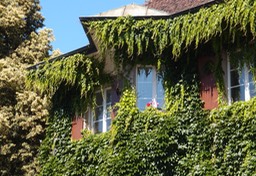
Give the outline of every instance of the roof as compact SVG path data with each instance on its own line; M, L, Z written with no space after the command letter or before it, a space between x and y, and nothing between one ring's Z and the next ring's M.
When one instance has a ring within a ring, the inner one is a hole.
M171 14L174 14L191 9L206 4L217 1L215 0L149 0L145 3L145 7L146 6L150 8L153 8L158 10L165 11Z
M130 4L129 4L116 9L114 9L95 15L95 17L112 17L129 16L127 15L134 16L144 16L142 17L149 16L158 16L171 15L167 12L158 10L150 8L150 7L142 5Z

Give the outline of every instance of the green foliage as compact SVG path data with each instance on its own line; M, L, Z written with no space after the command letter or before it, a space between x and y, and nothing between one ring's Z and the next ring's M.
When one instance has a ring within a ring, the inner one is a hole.
M62 104L63 105L76 108L77 111L83 107L85 108L89 105L93 105L93 93L102 85L106 85L109 81L111 77L103 73L103 67L105 66L94 58L88 57L82 54L75 54L67 58L63 58L43 65L42 68L30 71L27 76L27 85L38 90L42 93L52 97L55 104L58 105Z
M71 133L71 121L70 114L66 114L61 111L56 111L54 115L49 119L46 137L41 146L40 151L40 163L42 167L40 175L45 175L49 176L54 175L98 175L100 163L106 160L106 158L101 158L108 153L103 154L103 152L106 152L109 145L109 140L108 133L99 135L94 135L84 132L84 138L79 141L70 141ZM90 161L86 164L85 161Z
M43 162L39 164L42 164L41 173L47 175L51 175L51 173L57 173L54 175L60 175L65 172L61 172L61 170L65 168L64 166L66 161L61 158L65 155L72 155L71 151L72 147L69 147L71 143L70 137L71 129L71 123L70 118L65 118L65 117L62 112L58 112L56 111L53 117L48 119L48 123L47 124L48 126L46 134L46 138L44 140L40 148L40 161L44 161ZM48 172L44 170L47 168ZM62 147L64 146L68 146L66 147Z
M36 157L38 153L40 142L44 137L45 122L48 115L49 102L46 97L43 97L36 93L30 90L25 88L25 81L26 67L36 63L48 56L48 52L51 48L50 43L52 40L52 35L49 29L40 29L43 25L43 17L40 13L40 8L39 1L35 0L1 0L0 3L0 135L0 175L9 175L13 176L28 175L34 175L38 173L39 167Z
M41 175L193 175L256 175L255 136L255 105L256 99L246 102L235 103L230 106L221 105L219 109L211 111L203 110L199 94L199 86L195 62L189 52L185 54L191 47L198 48L200 44L212 41L218 60L213 70L218 80L218 88L223 91L221 63L222 59L220 55L224 43L228 48L244 39L249 40L255 37L255 17L256 2L251 0L228 0L223 3L217 4L193 14L184 15L173 19L157 20L150 19L136 20L131 17L123 17L112 20L94 21L87 24L98 40L102 52L106 52L113 48L118 59L118 69L122 66L133 65L137 60L144 58L140 63L150 63L158 68L163 68L164 82L166 89L165 106L163 110L148 108L144 111L140 111L136 106L136 90L130 89L124 91L120 102L116 105L118 112L109 132L101 134L93 134L84 130L82 140L76 141L70 141L70 120L73 113L66 113L67 100L85 102L82 106L87 107L92 98L95 89L104 84L99 78L103 75L102 68L94 60L83 55L76 55L52 63L48 63L40 69L29 73L28 78L29 85L33 85L43 93L53 96L53 102L57 105L56 100L60 100L60 106L54 106L55 113L49 120L46 138L41 145L40 152ZM253 60L250 52L245 62ZM145 58L152 58L158 58L152 61L145 61ZM182 58L175 61L167 58ZM124 61L128 57L135 60Z
M200 46L210 43L216 55L216 62L212 70L215 76L219 95L218 104L223 104L225 100L225 91L222 67L222 59L221 55L224 49L236 56L236 60L231 57L233 63L239 64L250 63L254 63L255 49L255 44L254 39L256 35L255 16L256 2L253 0L225 0L225 1L211 6L207 8L201 8L197 13L190 13L173 18L161 19L155 19L151 18L143 19L136 19L132 17L121 17L114 19L89 21L84 23L96 39L100 49L103 53L112 48L115 52L117 63L120 63L120 57L125 65L138 61L155 58L161 60L166 54L168 58L174 58L175 60L182 59L184 55L190 55L191 50L193 53L200 50ZM236 50L242 48L243 52L242 57L238 57ZM256 70L252 68L253 72Z
M36 32L39 28L43 27L43 23L44 19L42 15L39 12L41 8L38 1L32 0L1 0L0 5L0 29L1 27L0 36L0 58L7 56L12 52L9 52L18 49L22 44L24 47L24 40L30 39L31 34L37 35ZM45 44L45 40L41 40L42 45L41 46ZM46 52L49 50L45 46ZM28 53L32 51L27 50ZM32 43L35 41L31 41ZM39 59L38 57L35 59Z
M38 171L40 166L39 166L36 158L40 144L40 141L44 139L45 121L49 114L47 110L48 102L46 98L43 99L35 93L30 91L26 91L17 95L17 103L15 108L11 107L1 107L0 121L0 131L1 135L0 140L1 145L0 156L0 171L1 175L35 175Z
M212 111L209 117L212 119L211 129L215 135L214 136L212 143L211 153L213 154L213 160L214 166L216 170L217 175L256 175L255 158L255 152L256 148L255 141L255 122L256 118L255 113L256 109L255 108L256 98L248 102L237 102L230 106L226 106L219 110Z
M71 124L66 120L71 118L51 118L52 122L48 128L48 134L46 139L43 143L41 153L41 161L43 165L41 175L148 175L253 175L256 173L255 160L256 145L255 144L255 129L256 99L246 102L239 102L229 106L224 106L211 112L202 109L198 94L189 101L180 104L180 108L167 111L162 111L152 108L148 108L141 112L137 109L135 91L131 89L123 92L123 97L118 105L119 111L110 131L106 133L94 135L84 131L83 140L77 141L70 141L70 127L66 123ZM185 88L184 91L186 96L189 89ZM180 85L177 85L177 91L179 90Z
M84 23L94 33L102 51L107 51L110 46L116 50L116 52L122 51L130 56L139 55L143 55L148 51L153 54L159 56L166 50L170 50L174 58L178 58L183 53L191 46L197 48L201 44L208 41L217 36L219 36L226 31L227 35L225 36L226 42L233 43L237 36L246 36L246 35L255 37L256 33L255 28L255 16L256 2L253 0L226 0L225 2L206 8L202 8L196 13L179 16L172 19L163 19L157 20L149 19L137 20L131 17L122 17L112 20L107 20L95 21Z
M198 93L197 85L193 85L194 88L187 88L180 83L175 86L176 91L171 92L175 95L182 90L184 96L191 94L190 89L195 91L190 97L186 97L187 101L183 101L179 103L179 108L171 108L167 111L160 111L153 108L149 108L142 112L137 109L135 91L131 90L124 91L122 99L118 105L119 111L117 116L112 125L111 131L107 133L94 135L84 131L84 138L79 141L70 141L70 117L59 114L55 114L56 117L50 118L51 122L48 128L47 137L43 143L41 149L41 163L43 167L40 175L154 175L251 175L256 173L255 162L255 110L256 98L248 102L241 102L235 103L231 106L224 106L209 113L201 108L201 104ZM178 100L179 96L170 96L174 102Z

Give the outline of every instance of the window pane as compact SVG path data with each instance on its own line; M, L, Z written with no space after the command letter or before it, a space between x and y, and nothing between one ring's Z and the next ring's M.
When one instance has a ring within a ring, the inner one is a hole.
M105 89L102 95L102 92L96 93L96 102L97 104L95 108L95 113L93 113L93 128L95 133L99 133L104 132L110 127L111 121L110 114L110 109L112 102L112 90L110 89Z
M252 72L249 72L249 82L254 82L254 80Z
M233 70L237 70L238 68L239 67L235 64L230 63L230 69Z
M158 104L159 109L160 108L163 108L164 106L164 99L162 98L157 98L156 100Z
M254 97L255 95L256 97L255 83L251 83L249 84L250 94L250 98Z
M103 100L102 93L96 93L96 105L101 106L99 105L103 105Z
M240 76L238 70L234 70L232 71L231 72L231 86L235 86L239 85L244 84L244 79L245 75L244 70L240 73L242 74Z
M84 116L84 118L85 124L84 129L91 130L92 129L91 125L92 127L91 123L92 121L90 120L92 120L89 115L89 114L88 110L87 112L85 112L83 116Z
M107 103L106 101L106 109L105 110L107 119L109 116L110 118L110 110L112 101L112 97L111 90L107 90L106 95L107 96L106 99Z
M103 107L101 106L96 108L95 109L95 121L103 119Z
M112 103L111 100L112 102L112 97L111 90L107 90L106 93L106 102L107 104L111 104Z
M249 84L250 98L254 97L255 96L256 96L255 84L252 72L250 70L249 75Z
M152 98L145 98L143 99L138 99L137 105L140 110L144 110L148 103L150 103L152 100Z
M111 112L110 114L111 110L111 104L107 104L106 109L106 116L108 119L111 115L110 116Z
M138 68L137 83L137 103L138 107L140 110L144 110L148 102L152 101L153 85L153 68L151 67L146 67L144 68L140 67Z
M111 119L107 119L107 131L109 131L111 126Z
M245 87L243 86L238 86L240 87L232 88L231 89L231 98L232 102L238 101L240 100L244 101L245 99Z
M152 99L152 90L153 92L152 82L150 83L138 83L137 88L137 94L139 95L137 95L139 99L142 98L148 98Z
M157 84L157 95L156 100L158 104L158 107L163 107L164 103L164 94L163 81L162 77L158 77Z
M139 67L138 70L138 74L137 76L138 82L148 82L152 83L153 76L152 71L153 71L152 67Z
M94 125L94 131L95 133L99 133L103 132L103 122L101 121L97 122L95 122Z

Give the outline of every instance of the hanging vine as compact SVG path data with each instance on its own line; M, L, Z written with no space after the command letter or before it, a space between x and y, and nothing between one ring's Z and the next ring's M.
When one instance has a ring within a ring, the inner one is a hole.
M35 88L41 92L41 93L46 94L52 97L58 101L62 99L66 104L71 103L76 106L82 106L86 107L93 104L93 96L95 91L99 89L101 85L108 83L111 79L109 75L105 74L103 70L104 64L95 59L89 57L82 54L76 54L63 59L57 60L53 62L44 64L40 69L32 70L28 73L26 82L29 87Z
M240 33L244 35L252 35L253 39L256 35L255 25L256 3L254 0L225 0L224 3L214 5L208 8L202 8L197 13L184 15L174 18L155 20L150 18L150 19L137 20L131 17L120 17L115 19L96 21L84 22L84 25L88 26L89 30L94 33L99 43L100 49L104 52L108 50L110 46L117 50L120 49L126 48L125 52L127 52L129 56L136 55L141 55L148 51L159 56L167 49L171 49L171 53L176 60L187 49L192 46L196 48L202 43L209 41L214 37L219 36L227 29L228 31L228 42L234 42L236 35Z

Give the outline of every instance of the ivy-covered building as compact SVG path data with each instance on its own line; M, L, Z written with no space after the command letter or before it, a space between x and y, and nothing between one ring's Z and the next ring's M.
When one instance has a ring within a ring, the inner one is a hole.
M256 0L226 0L222 1L206 0L197 0L193 1L185 0L152 0L146 2L146 6L132 4L112 10L93 16L80 18L81 22L89 40L89 45L37 65L29 72L27 81L28 85L49 96L52 101L52 110L47 130L46 138L42 143L40 151L40 160L42 167L41 175L50 175L54 173L70 175L256 175L256 145L255 141L256 117L255 81L256 31Z
M124 82L123 79L119 79L120 75L119 68L120 65L116 65L113 58L118 56L111 55L109 51L106 51L107 54L105 60L104 66L105 72L117 77L113 83L103 86L103 92L99 91L96 95L96 101L97 105L95 115L90 108L82 116L80 115L75 116L72 123L72 138L77 139L81 138L81 131L86 128L95 132L105 132L110 129L111 121L114 117L115 112L108 112L110 108L117 102L119 101ZM211 1L199 2L192 4L187 4L186 6L169 9L165 11L152 1L147 3L147 6L136 5L134 4L128 5L93 16L80 18L91 44L87 47L94 48L96 53L100 50L98 44L97 38L93 37L94 33L93 28L89 30L87 23L112 19L116 19L119 17L124 17L131 16L138 21L151 19L155 20L173 18L178 16L197 12L202 7L208 7L215 3ZM157 108L164 108L164 85L163 74L154 62L156 61L145 61L146 59L150 59L154 60L154 54L150 54L149 58L142 58L141 61L136 61L136 64L126 65L128 67L122 69L127 70L121 72L122 76L126 75L125 79L127 79L131 85L136 88L137 96L137 105L140 110L144 110L151 103L155 101ZM200 88L201 97L204 102L204 109L212 109L218 106L218 93L213 73L205 73L203 70L205 65L210 64L215 61L214 53L209 53L201 53L196 56L196 60L198 63L198 68L201 72L200 74L201 90ZM175 4L168 2L163 2L162 5L168 5L169 8L173 8ZM187 3L183 2L179 2L179 5ZM155 7L159 9L150 8L150 6Z
M164 78L159 69L165 69L158 67L155 61L145 61L151 59L153 60L160 57L157 52L139 56L131 56L132 60L136 60L135 62L125 68L120 72L120 65L116 65L114 57L119 57L118 55L111 54L112 47L109 51L104 51L106 53L104 70L106 72L117 76L114 82L103 87L103 92L99 91L96 96L98 107L95 108L96 112L95 116L89 109L81 118L80 114L73 119L72 134L74 139L80 138L82 129L87 128L96 132L106 132L110 127L112 117L113 120L113 111L111 118L111 113L107 113L109 108L119 101L124 82L123 78L119 81L120 73L125 76L136 89L137 95L137 104L140 110L144 110L152 101L156 101L158 108L164 108ZM228 48L214 48L214 44L221 42L222 36L214 38L219 41L200 44L199 43L195 50L193 42L186 50L181 50L181 57L193 57L193 60L196 62L200 85L200 94L204 109L213 109L218 107L219 98L229 103L240 100L248 100L255 95L254 83L252 73L245 64L241 70L230 65ZM99 14L94 16L80 18L90 42L89 48L95 48L95 53L101 52L99 42L97 38L101 32L111 32L99 30L97 35L94 34L94 29L93 25L88 25L90 22L95 23L102 21L114 20L120 17L132 16L132 19L137 22L145 20L152 20L154 21L172 19L188 15L189 16L197 13L202 8L208 8L219 3L219 1L181 1L177 2L171 1L147 1L146 6L142 6L133 4ZM214 70L217 64L223 72L222 77L216 79L223 79L222 91L223 97L219 97L218 90L215 77L220 70ZM171 51L165 51L164 55L173 60ZM128 34L127 39L134 38L136 43L136 36L129 36ZM120 53L120 60L123 59L122 53ZM126 30L124 25L123 29L118 30ZM242 70L242 75L238 72ZM108 30L112 30L110 26ZM188 55L187 50L190 50ZM117 23L114 25L120 25ZM158 42L163 42L159 40Z
M76 113L72 123L72 138L77 139L81 138L81 131L86 128L95 132L93 133L105 132L110 128L111 122L116 112L109 109L119 101L122 90L126 81L130 84L135 87L137 94L137 104L140 110L144 110L152 101L157 108L165 109L165 99L164 76L161 69L167 70L166 66L160 63L162 58L166 58L172 60L176 60L180 58L191 57L196 64L200 85L200 94L204 109L213 109L218 107L218 103L223 102L230 104L235 101L244 100L248 100L255 95L255 91L254 82L250 65L245 64L232 66L230 62L230 48L239 54L242 46L238 46L240 41L252 40L244 44L253 47L253 36L250 36L247 31L245 34L234 34L241 33L233 28L236 27L246 31L247 27L240 26L240 24L232 24L232 29L228 26L225 17L216 15L202 17L204 13L213 13L218 10L220 2L211 0L189 1L147 1L145 5L128 5L92 16L80 18L82 24L89 40L89 45L83 47L54 59L50 60L64 59L70 56L80 53L94 58L103 61L103 72L110 75L113 79L105 85L101 85L95 92L96 102L97 106L93 108L87 107L84 112ZM202 31L209 27L209 32L204 36L200 36ZM152 28L146 35L145 33L146 28L143 23L149 28L152 23ZM171 23L179 23L174 26L181 29L173 29L170 27ZM118 37L124 37L117 44L113 44ZM122 65L125 59L130 60L126 65ZM166 36L161 36L160 32L167 32ZM204 26L195 26L200 24L205 20ZM154 45L157 41L157 45L155 48L147 45ZM237 36L240 37L238 42L235 40ZM116 36L110 36L114 31ZM183 29L185 25L190 29ZM177 38L173 33L177 31ZM226 1L227 6L232 4ZM169 23L163 24L165 20ZM167 29L157 29L162 27ZM227 33L232 31L232 35ZM172 48L174 43L176 48ZM177 49L179 53L174 53ZM130 34L126 31L131 30ZM207 26L208 23L213 26ZM172 42L173 39L176 43ZM153 24L159 22L159 24Z

